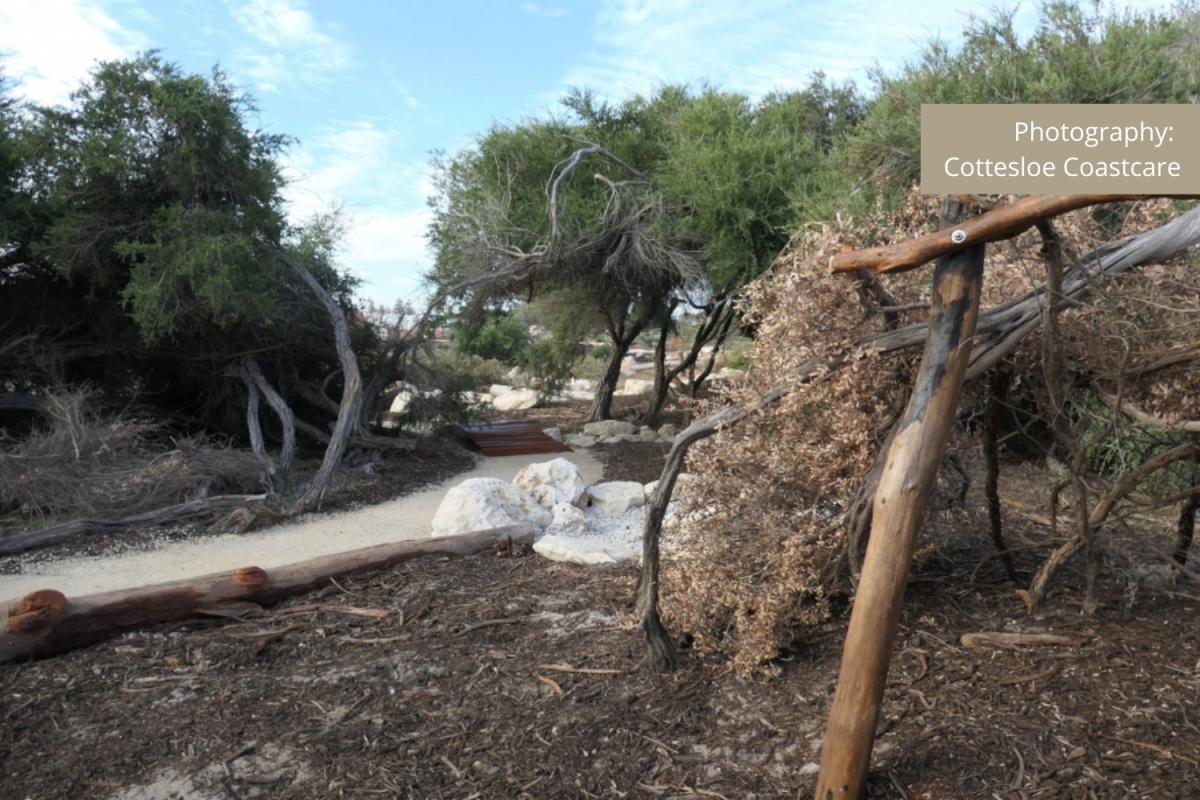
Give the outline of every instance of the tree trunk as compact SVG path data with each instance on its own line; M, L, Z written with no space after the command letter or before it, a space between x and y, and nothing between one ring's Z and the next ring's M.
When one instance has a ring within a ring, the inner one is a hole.
M287 491L289 484L289 474L295 458L296 444L295 417L285 399L266 379L256 361L246 357L241 364L248 387L252 387L248 418L250 423L252 448L257 437L256 455L265 460L276 491ZM258 392L265 398L280 422L282 443L278 462L272 462L266 453L258 418Z
M905 586L917 534L955 416L970 355L981 291L984 249L982 245L936 263L929 335L909 404L898 426L880 479L874 505L871 533L847 634L838 681L824 740L816 797L825 800L856 800L862 796Z
M1050 222L1043 220L1036 225L1043 239L1043 251L1047 265L1046 297L1042 317L1044 340L1044 360L1052 429L1058 445L1067 454L1071 473L1070 477L1073 490L1077 538L1087 546L1088 559L1085 597L1083 607L1084 613L1093 614L1097 608L1096 586L1100 563L1099 539L1089 523L1087 486L1083 478L1086 453L1065 413L1067 385L1066 367L1059 323L1059 310L1062 304L1062 291L1065 263L1062 240Z
M655 380L650 403L643 419L643 424L650 426L654 425L665 403L670 390L670 382L678 372L669 372L666 366L666 351L671 329L672 317L675 306L673 301L660 329L655 351Z
M732 329L732 325L736 317L736 309L732 298L726 298L720 308L716 317L715 336L712 337L713 348L700 371L696 372L695 367L702 345L695 348L695 355L691 356L691 365L689 369L689 395L694 399L699 398L699 391L712 372L718 352L728 338Z
M620 380L622 363L636 335L624 337L615 334L610 336L612 348L605 371L598 384L586 421L599 421L609 419L611 415L611 408L614 395Z
M247 390L247 407L246 414L248 434L252 452L260 463L266 474L266 487L271 491L277 491L278 487L275 475L275 466L266 449L260 418L260 393L257 385L252 382L247 374L243 373L242 378Z
M1186 566L1194 535L1197 513L1200 508L1200 495L1194 495L1183 502L1180 511L1177 528L1177 541L1174 553L1174 561L1181 566Z
M331 578L381 570L420 556L472 554L508 541L531 541L534 530L528 525L515 525L454 536L384 544L306 560L267 571L255 566L166 583L70 598L53 589L35 591L18 600L0 603L0 663L52 654L93 643L129 630L154 624L188 619L218 611L234 603L266 604L328 584Z
M341 307L301 262L282 250L276 250L275 254L297 273L324 307L331 321L336 349L343 376L343 391L336 424L319 469L293 508L296 513L306 511L319 504L344 454L350 437L358 423L362 397L362 382L357 360L352 348L348 323Z

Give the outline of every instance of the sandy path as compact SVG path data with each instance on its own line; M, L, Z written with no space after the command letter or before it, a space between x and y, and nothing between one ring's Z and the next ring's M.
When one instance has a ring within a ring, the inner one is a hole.
M550 460L558 455L543 454L481 458L474 469L406 497L352 511L310 515L294 522L251 533L215 535L167 544L158 549L107 556L79 557L28 566L29 571L18 575L0 575L0 599L16 598L36 589L54 588L69 596L119 589L184 578L251 565L268 569L300 560L382 543L429 537L431 521L446 490L469 477L490 477L511 480L520 468L530 463ZM577 464L588 484L602 480L604 468L596 458L585 451L560 454Z

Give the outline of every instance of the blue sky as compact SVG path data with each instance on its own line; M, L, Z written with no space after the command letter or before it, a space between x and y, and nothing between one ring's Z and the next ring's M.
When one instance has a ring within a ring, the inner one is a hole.
M493 123L548 112L565 88L581 85L615 100L666 82L707 82L753 95L803 85L814 70L862 83L872 63L893 69L927 39L940 35L952 40L979 3L956 0L901 2L758 0L601 0L586 2L507 0L393 0L0 0L0 53L20 95L39 103L61 103L96 61L127 56L151 47L190 70L205 72L218 62L235 84L258 99L257 126L299 138L287 158L289 212L299 218L338 204L348 212L349 229L342 258L364 280L360 293L379 302L420 298L420 275L431 259L424 242L431 151L456 151ZM1037 5L1026 2L1016 11L1019 31L1032 31ZM1169 3L1141 0L1140 7L1163 8Z

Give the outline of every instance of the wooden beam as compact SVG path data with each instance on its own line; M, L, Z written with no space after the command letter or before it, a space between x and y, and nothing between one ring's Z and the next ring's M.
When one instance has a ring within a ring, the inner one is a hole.
M841 667L824 739L816 795L819 800L857 800L863 795L877 721L898 624L898 618L916 538L959 403L978 314L985 247L978 245L936 263L929 334L910 401L894 432L874 498L871 531L842 656Z
M264 571L256 565L184 580L70 598L53 589L42 589L8 602L0 602L0 663L55 654L99 641L128 630L166 622L190 619L232 603L269 604L316 588L337 577L381 570L410 559L431 555L464 555L476 553L505 541L531 541L535 530L528 525L516 525L445 537L389 543L316 558Z
M1149 195L1038 195L1026 197L930 234L905 242L843 253L833 256L830 266L832 272L851 272L862 269L883 273L902 272L917 268L936 258L961 252L974 246L1012 237L1033 226L1036 222L1087 206L1103 203L1146 199ZM962 231L961 238L957 240L953 235Z

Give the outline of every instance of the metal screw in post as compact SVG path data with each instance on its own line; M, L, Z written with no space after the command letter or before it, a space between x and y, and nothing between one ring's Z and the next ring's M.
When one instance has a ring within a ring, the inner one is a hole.
M952 243L960 244L966 241L967 237L966 231L960 228L952 231L951 236Z

